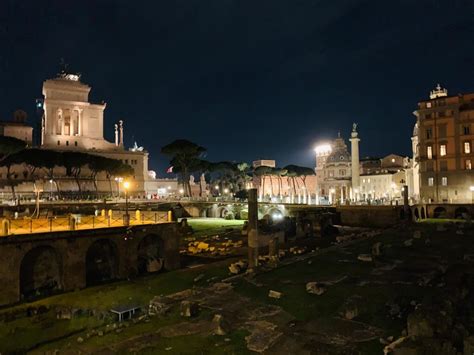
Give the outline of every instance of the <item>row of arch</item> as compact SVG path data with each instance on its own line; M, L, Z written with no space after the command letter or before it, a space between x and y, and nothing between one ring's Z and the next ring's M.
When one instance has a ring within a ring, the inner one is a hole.
M448 210L444 206L439 206L433 209L431 217L425 207L421 206L422 207L413 207L413 215L415 219L419 219L434 218L449 218ZM470 214L469 209L463 206L458 206L454 211L454 219L460 219L465 217L465 216Z
M32 249L25 254L21 262L19 279L20 283L20 294L22 299L31 299L61 292L64 284L63 275L63 259L60 253L52 246L42 245ZM105 238L96 240L88 247L85 257L85 274L86 286L91 286L112 281L119 278L119 266L120 260L117 246L114 241ZM137 254L135 269L137 275L159 272L163 270L164 262L164 255L163 240L157 235L148 235L139 242L136 250Z
M200 217L226 218L229 214L233 214L235 218L239 218L246 219L248 214L248 209L243 209L239 210L237 214L233 212L236 211L231 207L225 206L221 206L214 210L212 207L205 209L201 211ZM285 214L279 208L275 207L271 207L267 209L263 213L259 210L259 218L261 218L265 215L274 216L272 215L284 216Z

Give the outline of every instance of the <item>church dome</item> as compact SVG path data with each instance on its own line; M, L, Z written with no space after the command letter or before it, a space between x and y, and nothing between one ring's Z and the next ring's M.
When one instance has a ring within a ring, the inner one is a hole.
M335 139L334 143L333 144L333 149L332 153L328 156L326 160L328 164L345 163L350 163L351 161L351 156L348 151L347 146L342 138L338 137L340 138Z

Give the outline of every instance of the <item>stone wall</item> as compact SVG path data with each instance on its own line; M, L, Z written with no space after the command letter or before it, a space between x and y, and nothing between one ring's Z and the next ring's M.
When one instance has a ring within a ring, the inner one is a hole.
M0 294L0 306L22 301L22 291L34 292L38 295L64 291L71 291L88 286L86 277L87 263L91 263L91 248L101 243L109 246L109 251L112 255L114 265L105 265L105 269L111 268L110 279L123 279L136 276L138 272L138 264L139 250L143 248L141 242L147 240L155 238L159 240L160 250L156 257L161 259L164 269L169 270L179 268L179 232L177 223L165 223L156 225L144 225L126 228L126 227L64 232L44 233L0 238L0 267L2 271L0 275L0 284L3 285ZM92 261L103 263L102 257ZM56 260L52 261L50 255L55 255ZM31 290L32 285L40 289ZM48 254L48 258L43 257Z
M394 225L400 222L402 214L403 208L402 206L341 206L336 209L340 216L340 220L342 225L362 227L386 227Z

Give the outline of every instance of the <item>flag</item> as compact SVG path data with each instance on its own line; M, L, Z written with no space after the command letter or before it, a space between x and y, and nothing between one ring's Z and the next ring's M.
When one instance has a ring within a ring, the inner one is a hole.
M170 173L168 174L173 173L173 166L170 166L166 171L166 173Z

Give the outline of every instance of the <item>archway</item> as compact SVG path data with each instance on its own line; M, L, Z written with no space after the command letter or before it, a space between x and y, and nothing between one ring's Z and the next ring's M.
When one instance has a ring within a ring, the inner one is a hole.
M420 214L418 208L415 207L414 210L414 214L415 220L418 220L420 218Z
M39 246L26 253L22 260L20 268L20 294L22 299L31 299L36 297L47 296L59 291L62 289L62 266L60 256L54 248L47 246Z
M425 208L423 207L421 207L421 217L422 219L426 219Z
M226 218L226 217L230 212L228 208L226 207L221 207L220 209L219 207L218 213L218 217L222 218Z
M458 219L464 219L464 216L469 215L469 212L467 208L465 207L459 207L455 209L455 218Z
M137 268L138 274L142 274L158 272L162 270L164 265L163 240L157 235L148 235L141 240L138 246L137 253Z
M101 239L94 242L89 248L86 255L86 286L95 285L113 280L118 277L118 257L116 245L111 241L107 239Z
M445 218L447 217L447 213L446 208L438 206L440 207L436 207L433 212L433 217L436 218Z
M273 207L268 210L267 213L271 218L272 220L277 222L278 221L282 220L284 218L284 214L283 213L280 209Z

